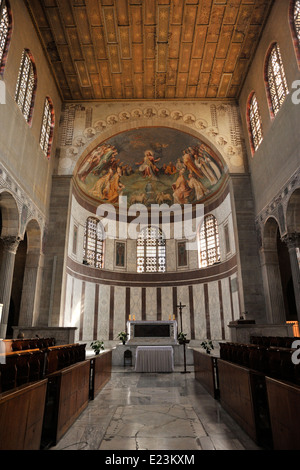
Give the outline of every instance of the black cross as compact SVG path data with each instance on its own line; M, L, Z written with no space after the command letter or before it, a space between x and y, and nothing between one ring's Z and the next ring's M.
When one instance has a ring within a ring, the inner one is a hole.
M183 332L182 316L182 309L186 307L186 305L182 305L181 301L179 305L177 305L177 308L179 308L180 319L181 325L181 332Z

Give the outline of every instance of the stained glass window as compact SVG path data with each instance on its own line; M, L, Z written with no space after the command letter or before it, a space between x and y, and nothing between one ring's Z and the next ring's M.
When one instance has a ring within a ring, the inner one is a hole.
M268 84L272 108L274 115L277 114L286 97L288 93L288 88L285 74L280 51L278 44L275 44L272 49L269 56L268 63L267 74Z
M16 90L15 99L27 122L29 122L33 105L34 92L35 86L35 80L34 65L31 59L30 55L28 51L24 50L22 56Z
M8 45L8 41L10 25L10 20L9 13L7 5L7 2L4 0L0 0L0 72L3 66L3 65L5 54L7 51Z
M298 41L299 46L300 44L300 0L296 0L295 2L294 9L294 21L295 29Z
M199 267L202 268L210 266L220 261L220 254L219 237L217 219L211 214L206 216L200 230L199 237Z
M262 123L258 104L257 99L255 94L253 94L253 95L250 102L249 111L249 119L251 135L252 142L254 150L256 151L263 139L262 127Z
M83 246L84 254L84 264L86 264L99 269L103 268L104 258L104 229L102 223L97 219L93 217L88 217L85 227L84 242L84 248Z
M155 227L146 227L141 231L137 240L137 273L164 273L166 269L166 243L161 230Z
M45 156L49 158L51 149L51 141L54 123L53 112L53 107L48 98L46 98L45 103L43 116L42 123L40 139L40 145L45 155Z

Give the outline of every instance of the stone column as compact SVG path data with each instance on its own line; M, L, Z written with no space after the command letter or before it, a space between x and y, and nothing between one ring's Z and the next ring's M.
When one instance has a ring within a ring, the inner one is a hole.
M7 236L2 238L4 248L3 251L3 257L0 272L0 302L3 306L1 322L0 327L0 338L5 339L7 330L7 326L8 320L12 286L14 270L15 258L20 241L20 237Z
M300 233L293 233L285 235L281 240L286 243L288 249L290 260L293 282L294 288L295 300L297 311L297 315L299 324L300 326L300 263Z
M267 322L271 324L286 324L285 310L282 289L279 265L278 262L278 255L276 250L270 249L262 248L260 253L263 281L266 303Z
M23 327L31 327L36 326L39 314L39 310L41 290L41 281L43 266L43 256L39 253L28 253L27 255L24 275L19 321L19 325Z

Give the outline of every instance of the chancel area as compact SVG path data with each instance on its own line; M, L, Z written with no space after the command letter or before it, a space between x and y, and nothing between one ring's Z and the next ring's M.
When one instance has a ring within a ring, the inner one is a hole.
M201 450L236 449L299 450L300 348L300 0L0 0L0 450L92 449L97 450ZM94 424L94 432L85 426L87 421Z

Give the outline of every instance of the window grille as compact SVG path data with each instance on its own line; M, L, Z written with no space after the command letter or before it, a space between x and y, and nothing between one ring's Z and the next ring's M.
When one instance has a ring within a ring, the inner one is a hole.
M166 244L165 239L162 234L161 230L155 227L146 227L141 231L137 240L137 273L164 273L166 270Z
M9 36L10 22L10 20L8 8L5 0L0 0L0 71L3 65L5 54L7 52Z
M46 98L45 103L43 116L42 123L40 138L40 145L46 157L48 158L50 157L51 145L51 141L54 123L53 114L53 108L48 98Z
M96 268L102 269L104 264L104 230L103 226L99 220L95 218L91 217L88 218L85 226L84 243L84 263Z
M254 150L256 151L263 139L262 127L262 123L258 104L257 99L255 94L253 94L250 104L249 111L249 118L251 134L252 142Z
M278 44L275 44L272 49L269 56L268 63L267 74L268 84L272 108L274 115L276 115L280 109L288 93L288 88L280 51Z
M216 218L212 215L205 216L205 218L200 230L199 237L199 267L202 268L210 266L220 261L220 250L219 239L218 226Z
M24 50L22 56L16 90L15 99L26 121L29 122L33 105L34 92L35 86L35 79L34 66L29 54L28 51Z
M294 24L299 47L300 45L300 0L296 0L295 2L294 9Z

